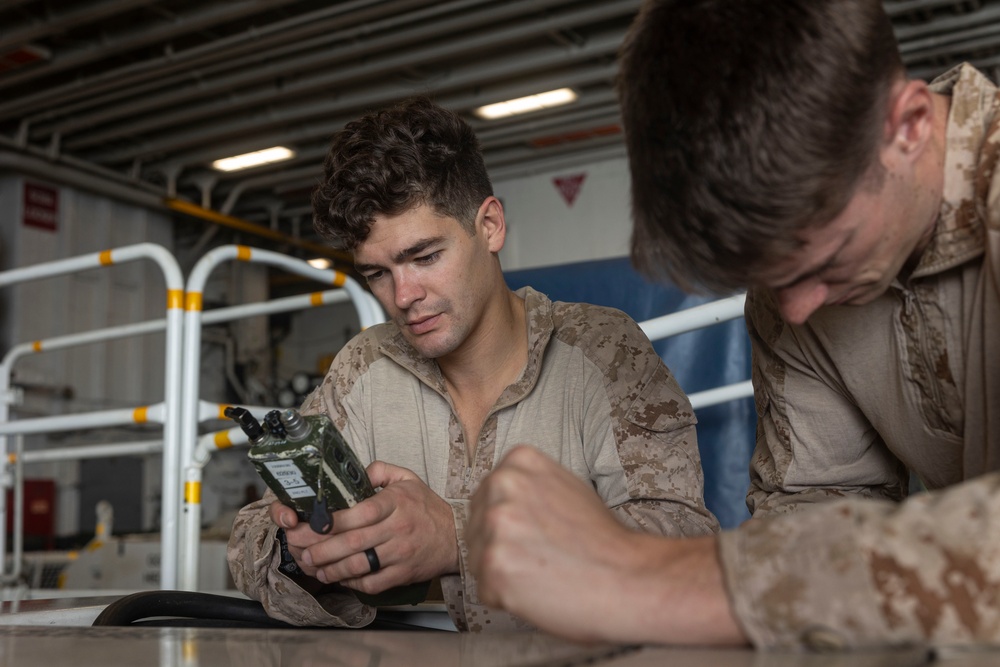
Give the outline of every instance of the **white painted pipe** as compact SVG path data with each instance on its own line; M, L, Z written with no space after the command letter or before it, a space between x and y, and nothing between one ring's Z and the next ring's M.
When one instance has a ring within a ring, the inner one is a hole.
M639 325L650 340L657 340L699 329L718 323L738 318L743 316L746 294L740 294L641 322Z
M97 428L110 426L151 423L164 423L166 410L163 403L129 409L120 409L18 420L12 422L0 423L0 435L49 433L79 430L85 428Z
M752 381L748 380L746 381L712 389L694 393L688 396L690 402L695 410L729 401L753 396L753 388Z
M200 538L202 510L201 498L202 482L202 467L191 465L186 468L185 473L183 521L182 530L182 536L196 535ZM180 577L179 584L183 590L197 591L198 583L200 540L181 539Z
M163 440L152 440L150 441L122 442L97 445L88 445L27 451L20 454L15 457L26 464L31 463L90 459L153 454L161 453L163 449ZM10 456L14 461L15 455Z

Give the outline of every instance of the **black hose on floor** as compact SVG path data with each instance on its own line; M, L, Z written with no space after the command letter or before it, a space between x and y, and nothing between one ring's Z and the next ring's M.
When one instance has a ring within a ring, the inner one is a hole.
M144 591L128 595L108 605L93 622L93 626L155 625L160 626L182 625L191 626L277 628L291 628L296 627L268 616L259 602L235 597L194 592L162 590L158 591Z

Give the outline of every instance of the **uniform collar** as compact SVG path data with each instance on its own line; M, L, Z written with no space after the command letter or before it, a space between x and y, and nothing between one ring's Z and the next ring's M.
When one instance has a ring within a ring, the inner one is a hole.
M982 254L986 200L1000 145L997 139L1000 120L1000 100L996 86L971 65L963 63L934 80L929 87L933 92L951 96L951 102L946 130L946 149L942 198L940 216L932 238L910 278L916 278L935 274L962 264Z
M508 386L497 402L498 407L516 402L528 393L536 383L542 367L542 360L553 330L552 303L547 296L529 287L523 287L516 292L525 302L528 337L528 361L518 380ZM444 378L436 361L421 356L408 342L394 323L389 323L390 330L380 343L380 352L411 372L419 379L442 395L447 395Z

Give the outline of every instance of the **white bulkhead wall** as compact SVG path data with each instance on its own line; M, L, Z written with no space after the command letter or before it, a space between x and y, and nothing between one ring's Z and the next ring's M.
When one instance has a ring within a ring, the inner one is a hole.
M625 157L581 164L576 167L494 180L494 191L503 204L508 228L506 244L500 255L502 267L506 271L626 256L631 232L628 165ZM573 182L583 177L572 199Z

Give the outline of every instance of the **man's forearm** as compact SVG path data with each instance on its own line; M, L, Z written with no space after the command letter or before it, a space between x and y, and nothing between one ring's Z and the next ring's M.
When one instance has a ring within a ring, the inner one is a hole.
M482 484L470 504L470 516L466 534L470 550L469 560L483 603L506 610L549 632L580 641L640 642L698 644L738 644L747 642L731 614L718 558L716 537L671 539L630 530L617 521L590 487L538 451L526 447L513 450Z
M621 580L623 606L629 605L627 627L623 627L612 636L628 636L631 641L650 643L735 645L747 643L747 638L736 621L731 609L718 556L717 539L713 536L684 539L665 539L650 535L636 535L630 550L628 568L633 574Z

